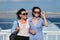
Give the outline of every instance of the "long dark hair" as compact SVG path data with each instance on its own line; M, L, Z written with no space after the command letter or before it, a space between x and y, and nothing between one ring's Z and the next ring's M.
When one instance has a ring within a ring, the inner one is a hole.
M35 9L39 9L40 13L39 17L41 17L41 9L38 7L33 7L32 10L32 16L35 17L35 15L33 13Z
M22 11L27 11L23 8L22 8L19 10L18 11L16 14L18 19L20 19L22 18L18 15L20 15Z

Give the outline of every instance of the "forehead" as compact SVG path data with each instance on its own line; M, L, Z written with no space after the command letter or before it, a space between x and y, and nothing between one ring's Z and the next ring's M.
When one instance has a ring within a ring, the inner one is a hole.
M22 11L21 13L26 13L26 11Z
M39 9L35 9L34 11L41 11Z

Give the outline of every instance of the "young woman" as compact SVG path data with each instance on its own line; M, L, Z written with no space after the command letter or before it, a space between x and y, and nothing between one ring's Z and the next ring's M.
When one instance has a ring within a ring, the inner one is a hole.
M24 8L20 9L17 13L16 12L18 20L16 21L14 21L13 25L12 32L16 32L19 31L17 35L16 40L29 40L29 25L27 17L28 14ZM18 21L19 27L17 24ZM15 29L15 30L14 31L14 29Z
M46 26L48 26L48 22L47 22L45 13L42 12L41 14L41 9L38 7L33 7L32 11L32 15L33 17L30 21L30 40L43 40L43 32L42 31L43 25ZM42 16L42 17L41 18L41 16Z

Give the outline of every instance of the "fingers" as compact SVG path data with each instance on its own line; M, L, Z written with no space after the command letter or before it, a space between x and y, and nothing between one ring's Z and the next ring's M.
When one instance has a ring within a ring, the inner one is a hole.
M37 33L33 30L30 30L30 31L33 35Z
M41 14L45 14L45 11L42 11Z
M20 26L19 28L17 25L16 30L20 30Z
M41 16L43 19L46 15L45 16L45 11L43 11L41 12Z

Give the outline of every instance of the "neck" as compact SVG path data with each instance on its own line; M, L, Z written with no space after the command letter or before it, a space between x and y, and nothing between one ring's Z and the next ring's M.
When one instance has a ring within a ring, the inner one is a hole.
M38 17L34 17L35 20L39 18Z
M26 21L26 19L21 19L22 21Z

